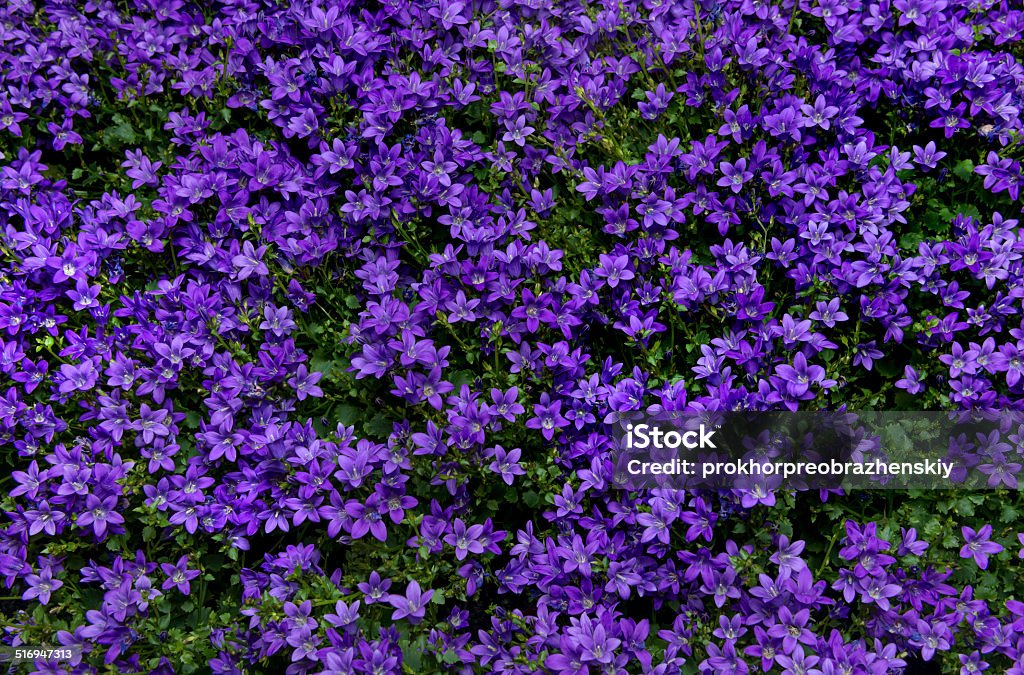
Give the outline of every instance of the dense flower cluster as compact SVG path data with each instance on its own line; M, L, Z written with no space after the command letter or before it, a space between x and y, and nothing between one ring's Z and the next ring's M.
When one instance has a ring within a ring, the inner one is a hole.
M1014 588L970 583L976 571L1011 566L1017 532L983 522L927 533L869 520L854 496L618 490L610 484L610 425L630 411L852 407L1024 408L1024 237L1018 223L1024 95L1024 13L1006 0L791 0L311 2L143 0L14 0L0 8L0 445L7 449L0 573L21 606L8 612L8 641L82 646L74 661L37 661L36 672L244 672L328 673L474 671L581 673L887 673L917 659L952 668L1024 673L1024 603L1006 599ZM995 486L1021 467L1009 445L993 451ZM831 537L804 521L824 504L842 510Z

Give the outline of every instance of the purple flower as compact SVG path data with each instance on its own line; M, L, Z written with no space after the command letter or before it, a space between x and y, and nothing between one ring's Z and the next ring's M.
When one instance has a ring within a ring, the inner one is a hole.
M834 118L839 112L839 107L828 105L824 96L819 94L815 100L814 105L804 104L800 107L804 116L814 125L826 130L830 128L830 119Z
M930 661L936 651L944 651L949 649L951 635L948 627L943 621L930 622L923 619L919 619L916 626L918 634L913 638L912 642L921 648L921 654L925 661Z
M972 558L979 568L988 569L988 556L1002 551L1003 547L999 544L989 540L993 530L992 525L986 524L976 531L966 525L961 528L965 543L960 550L960 557L965 559Z
M463 560L470 553L482 554L485 551L479 540L483 532L483 527L479 524L467 526L461 519L456 518L451 533L445 535L444 541L455 548L456 560Z
M245 241L242 246L241 252L232 258L232 264L235 266L237 278L241 280L249 278L253 274L261 276L265 276L269 274L269 270L262 258L267 250L267 246L262 245L257 248L249 241Z
M841 310L840 298L833 298L827 303L820 301L816 303L816 309L810 313L809 318L816 321L819 321L829 328L833 328L837 322L844 322L849 320L849 316L845 312Z
M924 169L925 171L936 168L938 161L947 156L946 152L937 150L934 141L930 141L923 147L917 145L913 145L914 161Z
M800 572L807 568L806 564L800 556L805 546L805 542L801 541L795 541L791 543L786 535L781 535L777 544L777 551L770 556L769 560L779 566L779 573L781 578L785 579L796 573Z
M747 170L747 159L741 158L734 163L723 161L720 165L720 170L724 176L717 181L717 185L731 189L733 193L738 193L743 189L743 185L753 177L753 173Z
M929 546L928 542L922 541L917 539L917 533L915 528L901 528L901 541L897 550L897 554L901 556L909 555L922 556Z
M390 595L386 591L391 587L392 583L390 579L382 579L375 569L370 575L368 581L358 583L357 588L365 595L364 602L368 605L380 602L389 602Z
M60 372L62 379L58 389L62 393L70 393L76 391L87 391L93 387L96 383L98 378L98 374L92 361L86 361L78 365L68 364L61 365Z
M525 471L518 463L521 456L521 451L518 447L506 452L501 445L494 447L492 455L494 459L491 463L488 468L492 471L500 475L503 481L508 485L512 485L515 476L526 475Z
M525 146L526 138L535 131L534 127L528 126L525 115L521 115L513 122L506 120L505 125L507 130L502 137L502 140L506 142L515 142L519 147Z
M49 567L43 567L39 574L28 574L25 578L28 587L22 595L22 600L38 599L41 604L45 605L49 603L52 592L60 588L64 585L62 581L53 577L53 570Z
M409 582L404 596L392 593L387 600L395 609L391 616L393 622L404 618L409 620L411 624L417 624L424 618L426 605L435 593L432 589L422 592L418 583L414 580Z
M595 276L604 280L610 288L616 288L621 281L627 281L633 279L635 275L630 268L629 256L623 255L615 257L603 254L599 256L600 264L594 271Z
M540 430L545 439L550 441L554 436L556 430L570 423L560 413L562 402L557 400L552 402L547 394L542 394L540 403L533 405L534 417L525 422L528 428Z
M189 595L191 590L190 581L200 575L200 570L188 570L188 555L182 555L175 564L161 563L160 568L167 577L161 587L164 590L169 590L175 588L184 595Z
M288 384L293 387L296 393L296 397L301 401L309 397L319 398L323 396L323 390L317 385L323 374L319 372L309 372L305 365L300 365L296 370L295 375L288 380Z
M56 535L57 527L66 520L66 513L52 508L48 501L44 499L40 502L36 508L25 511L25 518L28 525L28 533L30 536L44 532L52 536Z
M91 525L96 538L102 538L106 535L108 526L112 525L116 526L124 523L124 517L114 511L118 502L118 496L112 495L102 499L90 493L86 498L84 511L78 516L77 525L84 527Z
M906 391L911 394L918 394L924 391L924 386L920 381L921 375L909 364L904 367L904 377L896 381L895 386Z

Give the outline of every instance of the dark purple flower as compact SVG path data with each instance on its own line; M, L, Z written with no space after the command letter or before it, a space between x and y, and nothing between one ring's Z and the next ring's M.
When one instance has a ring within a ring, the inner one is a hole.
M999 544L990 540L993 529L991 525L987 524L976 531L966 525L961 528L965 543L960 550L960 557L965 559L972 558L981 569L988 569L988 556L1002 551L1003 547Z
M391 594L387 600L395 609L391 616L393 622L404 618L413 624L417 624L424 618L426 606L434 594L433 589L422 592L418 583L414 580L409 582L404 595Z

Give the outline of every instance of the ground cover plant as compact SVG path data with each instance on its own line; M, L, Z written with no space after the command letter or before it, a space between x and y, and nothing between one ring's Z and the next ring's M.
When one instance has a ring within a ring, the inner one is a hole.
M1024 671L1024 584L1020 563L1019 450L1006 446L988 491L835 492L623 491L610 486L610 425L629 410L1020 409L1024 403L1024 241L1020 226L1024 13L1010 0L710 0L285 2L273 0L11 0L0 8L0 567L5 644L80 646L74 659L36 660L37 673L840 673Z

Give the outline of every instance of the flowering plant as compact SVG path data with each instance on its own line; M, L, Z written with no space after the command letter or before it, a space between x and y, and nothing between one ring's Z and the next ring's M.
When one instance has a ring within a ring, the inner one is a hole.
M884 673L927 661L943 671L1024 673L1024 585L1014 558L1021 504L1012 479L1018 451L1006 446L990 492L879 493L620 490L611 485L611 426L629 411L859 409L1020 409L1024 403L1024 240L1020 227L1024 12L1007 0L740 0L272 2L268 0L13 0L0 7L0 440L4 463L0 557L7 643L76 646L74 659L37 659L33 672L282 673L500 672L607 673Z

